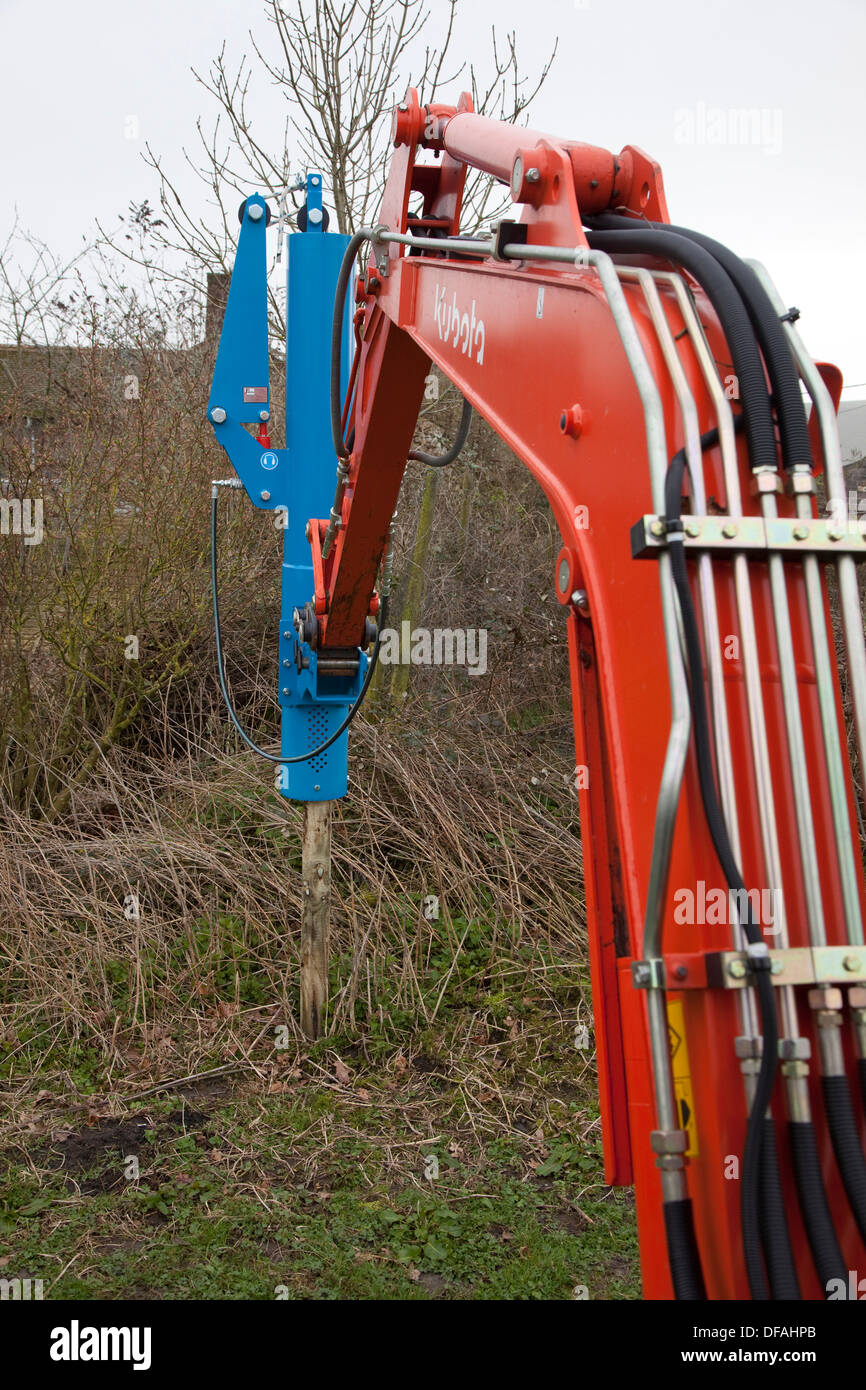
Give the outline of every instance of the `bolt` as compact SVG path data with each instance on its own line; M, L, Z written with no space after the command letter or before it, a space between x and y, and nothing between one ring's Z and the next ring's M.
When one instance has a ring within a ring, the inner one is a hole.
M311 208L308 213L308 220L315 225L319 224L322 220L322 211L317 208Z
M211 418L214 423L219 424L225 422L227 417L226 412L222 407L217 406L212 409L211 414Z
M324 875L324 869L320 865L317 869L317 874L318 878L322 879Z
M648 964L641 962L637 962L633 967L632 971L634 984L639 987L646 985L650 982L651 974Z
M847 971L852 973L861 971L861 961L859 957L854 955L848 955L842 960L843 968Z
M405 112L409 109L405 101L398 104L398 110L401 112Z
M261 422L266 422L270 419L270 414L269 410L263 410L259 412L259 418Z
M260 204L253 204L248 207L248 215L250 219L256 222L262 218L263 214L263 209Z
M588 611L588 596L586 591L582 589L577 589L571 595L571 602L579 609L584 612Z
M728 523L723 527L722 532L723 536L728 539L734 538L737 534L738 527L732 523Z
M799 525L794 527L793 534L794 539L801 541L807 539L809 535L809 528L804 525Z
M291 693L290 687L282 687L282 694L285 696L289 696Z
M565 594L568 590L570 579L570 567L567 559L563 558L560 564L558 574L558 586L560 593Z
M560 418L560 429L562 433L576 439L580 437L586 423L583 410L578 402L562 411Z
M318 176L313 176L311 180L311 185L318 188L320 180Z
M658 538L665 536L665 526L661 521L657 520L651 523L650 530L652 535Z
M694 521L686 522L684 529L686 534L691 538L696 538L700 536L701 529L699 523Z
M291 660L289 658L285 658L282 662L283 667L290 668L292 664Z
M285 640L291 640L293 634L290 629L284 630L282 635Z
M319 791L320 789L320 785L315 783L314 787L314 791Z
M265 502L269 501L271 497L270 491L264 490L260 492L260 499Z
M305 527L305 537L309 542L311 538L311 527L309 521Z
M771 973L775 975L780 975L784 969L784 961L775 958L771 963Z
M688 975L688 970L686 966L682 964L678 964L673 971L674 978L681 980L685 980Z
M526 171L525 180L529 183L536 183L540 181L540 172L538 168L532 167Z
M843 530L837 527L828 528L827 532L829 540L835 542L841 540L844 534Z
M733 959L728 966L728 972L733 978L740 979L746 975L746 965L741 959Z

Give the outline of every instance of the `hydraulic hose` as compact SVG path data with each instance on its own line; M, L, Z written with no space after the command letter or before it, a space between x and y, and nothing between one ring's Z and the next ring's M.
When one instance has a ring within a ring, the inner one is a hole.
M455 461L461 452L466 442L470 428L473 412L470 403L464 398L459 426L454 442L447 452L441 455L433 455L417 449L412 449L408 455L409 459L419 461L431 467L440 468L449 465Z
M764 1117L761 1153L760 1202L761 1235L772 1297L775 1301L792 1301L802 1299L788 1228L780 1177L774 1120L769 1113Z
M821 1079L827 1119L834 1151L848 1200L855 1217L862 1239L866 1242L866 1165L855 1118L847 1076L843 1074L833 1075L824 1074Z
M709 253L686 237L665 231L656 231L643 224L630 224L622 229L597 231L593 228L587 233L590 245L611 254L642 254L661 258L682 266L700 282L710 299L717 314L731 353L733 367L737 376L751 467L776 468L776 445L774 425L762 360L745 306L728 274Z
M351 237L343 256L337 278L332 322L330 364L330 408L332 441L338 460L337 483L329 521L322 544L323 559L328 556L337 530L341 524L341 509L348 472L347 462L354 444L355 429L352 424L347 440L345 436L345 421L349 414L350 400L342 401L340 386L343 325L346 294L354 262L362 244L375 238L376 228L362 227ZM471 423L472 409L468 401L464 400L459 427L455 441L444 455L432 455L420 450L411 450L408 457L432 467L444 467L455 461L465 444ZM349 390L350 397L355 376L354 368ZM359 359L356 354L355 369Z
M375 228L361 227L351 238L342 259L336 284L331 339L330 380L330 408L333 445L338 459L343 460L348 457L343 428L343 405L340 388L341 362L343 334L343 322L346 294L354 262L361 246L375 236Z
M374 648L369 660L365 677L357 698L339 727L321 744L308 752L290 757L278 756L268 753L255 743L240 723L228 690L225 676L218 589L217 546L217 518L218 498L215 486L212 495L211 522L211 588L218 676L220 689L230 718L237 732L250 749L270 762L281 765L302 763L316 757L331 747L346 730L358 712L365 698L377 664L382 633L386 624L388 608L388 595L382 595L377 633Z
M787 1124L795 1175L803 1220L817 1273L826 1297L831 1280L841 1279L846 1287L847 1270L835 1232L825 1192L813 1125L810 1121L792 1121Z
M684 1198L676 1201L664 1202L663 1209L670 1268L675 1297L677 1301L706 1301L706 1293L695 1233L691 1198Z
M741 297L765 359L778 418L784 468L812 463L807 421L796 365L782 324L766 292L752 268L728 248L708 236L683 227L657 223L647 223L653 229L687 238L710 254L727 273ZM611 230L623 227L625 219L615 214L606 214L594 220L594 225Z
M777 1068L778 1024L770 968L769 952L754 915L741 872L733 854L716 787L709 717L705 688L701 642L684 553L681 497L686 461L685 449L681 449L671 461L665 481L665 506L671 568L680 608L689 679L695 749L701 796L708 827L729 890L738 894L736 901L748 904L741 924L748 943L747 951L760 1012L763 1044L759 1071L747 1122L741 1185L741 1222L745 1264L752 1299L764 1302L770 1295L761 1255L761 1185L768 1171L762 1160L765 1119L771 1100ZM718 440L716 429L701 437L702 448L708 448ZM764 1226L771 1235L776 1227Z
M772 1298L781 1301L799 1300L801 1295L789 1233L780 1177L774 1120L768 1112L764 1117L760 1154L760 1230ZM702 451L718 445L718 430L714 428L706 433L701 440ZM736 433L742 432L744 417L739 414L735 419L734 426Z

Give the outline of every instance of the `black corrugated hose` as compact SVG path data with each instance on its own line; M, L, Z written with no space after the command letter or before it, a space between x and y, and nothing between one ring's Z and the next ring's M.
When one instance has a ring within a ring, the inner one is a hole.
M609 230L640 226L687 239L713 257L729 277L743 303L767 366L778 418L784 468L812 463L807 420L798 374L785 331L772 303L753 269L727 247L704 234L679 226L649 222L625 222L621 216L607 214L593 220L593 225Z
M662 1203L670 1268L675 1297L677 1301L706 1301L706 1292L696 1238L691 1199L686 1198Z
M747 940L751 969L760 1011L763 1046L756 1086L748 1116L741 1182L741 1220L744 1257L752 1299L767 1300L770 1294L762 1260L762 1230L773 1245L778 1233L770 1211L761 1212L762 1185L769 1180L769 1169L762 1160L766 1120L777 1070L778 1026L768 950L749 904L741 924ZM680 608L689 678L695 749L701 795L708 827L729 890L743 895L735 900L750 903L742 876L733 854L716 787L700 635L684 557L681 497L686 460L684 448L672 458L665 482L665 508L671 568ZM702 437L702 447L709 447L718 440L715 429ZM784 1219L784 1209L780 1199L778 1208ZM776 1267L776 1255L767 1264Z
M827 1118L835 1155L849 1203L862 1238L866 1242L866 1166L856 1120L847 1075L824 1075L821 1080Z

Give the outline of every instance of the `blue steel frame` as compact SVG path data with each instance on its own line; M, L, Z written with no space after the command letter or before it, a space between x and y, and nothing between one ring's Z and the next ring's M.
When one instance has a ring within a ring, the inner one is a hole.
M308 174L306 181L307 228L287 237L286 448L265 450L245 426L269 420L270 410L265 199L256 193L246 200L207 410L216 435L254 506L273 513L284 534L280 631L278 651L282 757L297 757L322 744L341 723L360 692L368 658L359 651L358 673L346 675L319 673L316 652L297 640L292 613L314 597L314 581L306 525L310 519L328 514L334 489L336 461L331 437L329 389L331 328L336 280L349 237L323 231L321 174ZM348 729L322 754L302 762L279 764L278 789L288 798L305 801L335 800L346 795L348 779ZM352 295L347 293L343 340L342 376L345 385L350 364Z

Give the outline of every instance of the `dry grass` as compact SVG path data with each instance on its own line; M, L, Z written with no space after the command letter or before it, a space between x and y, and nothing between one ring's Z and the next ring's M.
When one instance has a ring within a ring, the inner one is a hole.
M113 1081L158 1061L158 1038L169 1038L182 1075L194 1071L233 1035L243 1058L245 1004L267 1003L293 1029L298 976L299 810L262 786L260 765L245 755L191 749L169 761L115 753L104 760L98 783L76 797L64 827L9 812L4 837L0 903L7 1040L34 1017L54 1036L88 1041L101 1050ZM351 795L338 809L334 837L332 1032L359 1032L359 1015L387 1032L389 1015L416 1015L421 1028L437 1021L437 989L429 984L431 957L447 949L456 964L470 923L484 923L488 994L495 979L542 965L544 958L577 961L583 953L583 909L576 801L568 790L569 759L547 747L543 761L531 748L540 739L512 730L499 712L473 711L468 695L457 726L434 725L418 702L391 725L360 723L354 741ZM32 1052L21 1082L30 1087L52 1062L42 1038ZM428 920L421 904L430 894L439 898L439 920Z

